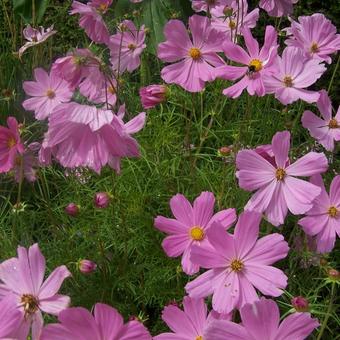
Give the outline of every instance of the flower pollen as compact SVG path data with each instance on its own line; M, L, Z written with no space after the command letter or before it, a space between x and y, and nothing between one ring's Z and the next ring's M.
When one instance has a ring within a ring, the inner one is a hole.
M328 125L330 129L335 129L340 127L339 123L338 122L334 117L333 119L331 119Z
M195 226L190 229L190 235L193 240L197 241L201 241L203 240L205 236L204 231L201 227L197 226Z
M258 59L254 59L252 60L251 60L248 67L250 72L257 72L261 71L263 67L262 62Z
M292 87L293 85L293 80L291 76L289 75L288 75L284 77L283 82L286 87Z
M310 51L311 53L315 53L319 52L319 47L317 43L315 42L313 42L310 48Z
M33 314L38 311L39 307L39 303L38 299L34 296L30 294L23 294L21 297L21 302L23 305L25 316L32 314Z
M282 181L286 175L286 173L284 169L283 168L279 168L277 169L276 170L276 175L275 173L276 178L278 181Z
M191 48L190 48L189 52L189 56L194 60L196 60L200 59L202 54L201 53L200 49L199 49L195 47Z
M128 45L128 49L132 51L134 51L135 50L137 46L135 44L131 43L129 44Z
M198 336L194 339L197 340L203 340L203 337L202 336Z
M240 272L244 267L244 265L241 260L237 259L234 259L231 263L230 265L231 269L235 272Z
M232 30L236 28L236 22L234 20L230 20L229 23L229 28L232 29ZM262 69L262 64L261 67Z
M339 211L338 210L335 206L331 206L328 210L328 215L333 218L337 217Z
M10 148L14 147L16 145L16 141L14 137L10 137L7 141L7 147Z
M50 99L54 99L56 95L54 91L52 89L48 89L46 92L46 96Z

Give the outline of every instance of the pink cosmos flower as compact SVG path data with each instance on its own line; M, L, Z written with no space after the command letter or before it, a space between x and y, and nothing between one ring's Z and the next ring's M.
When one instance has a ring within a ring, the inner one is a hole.
M241 314L242 324L237 324L233 322L221 320L212 322L208 327L204 336L205 340L223 340L227 339L250 340L300 340L307 339L314 329L319 326L317 319L312 319L310 313L294 313L286 317L280 324L280 313L277 304L272 300L262 298L252 305L248 304L241 309Z
M325 66L315 59L305 61L304 53L301 49L294 47L288 47L283 51L282 58L277 57L273 68L276 72L268 73L264 76L264 84L267 93L275 93L275 97L284 105L290 104L300 99L310 103L316 102L320 97L319 92L304 90L316 82L326 70Z
M112 65L113 70L123 73L125 71L131 72L138 68L140 64L140 57L143 51L146 47L145 40L145 27L143 24L139 30L138 30L133 22L129 20L124 20L119 26L119 32L115 34L110 37L109 45L111 58L110 60Z
M337 34L337 29L322 13L316 13L310 16L301 16L298 18L299 22L292 21L291 26L288 31L292 35L284 42L289 46L294 46L304 50L306 58L313 58L330 63L332 62L330 55L340 50L340 34Z
M25 93L33 97L24 101L22 104L25 110L31 110L35 112L35 119L42 120L49 116L55 107L61 103L70 101L73 94L73 92L68 83L57 76L54 71L51 71L50 76L43 68L36 68L34 71L35 81L27 81L23 82L23 88Z
M275 233L257 240L261 218L261 214L247 211L241 214L235 228L234 235L227 233L221 224L215 223L207 232L207 237L211 245L210 249L194 245L191 252L191 260L198 265L209 270L187 284L185 288L190 297L199 298L213 295L212 302L213 309L220 313L229 313L235 308L241 309L246 303L254 303L258 298L255 288L265 295L274 296L280 296L287 284L287 277L282 271L269 265L286 257L289 249L288 245L282 235Z
M306 177L327 171L328 163L327 159L323 153L310 152L290 165L288 161L288 154L290 147L290 133L286 131L275 133L272 142L272 148L275 158L275 166L253 150L243 150L239 152L236 159L236 163L238 170L236 174L239 180L240 187L248 191L256 191L245 207L245 210L264 212L266 217L269 222L276 226L283 224L288 211L295 215L304 213L313 207L313 202L321 192L320 188L304 180L295 177Z
M321 114L322 118L318 117L312 112L308 110L304 112L301 120L303 127L308 129L312 137L316 139L320 144L324 146L326 150L330 151L334 151L334 141L340 141L340 105L336 115L332 118L332 107L330 99L326 91L322 90L320 93L320 97L317 103L317 106Z
M72 102L71 103L61 104L56 108L50 117L49 122L49 127L44 139L40 153L40 161L45 164L51 163L51 156L54 156L62 166L69 168L80 167L88 167L99 173L102 167L111 162L114 157L139 157L139 150L137 141L131 137L129 127L142 117L146 114L142 113L125 125L121 119L110 110L101 109L93 106L83 105Z
M173 333L163 333L153 338L153 339L158 340L182 339L188 340L203 339L203 335L210 322L217 319L212 314L207 312L207 307L203 299L195 299L185 296L183 300L184 311L173 305L169 305L165 307L162 313L162 319L169 327ZM228 320L232 319L230 314L223 320Z
M260 0L259 7L260 7L266 11L270 16L277 17L285 16L291 14L293 11L293 4L297 4L298 0Z
M71 15L80 14L79 24L85 31L89 38L95 42L100 43L108 44L110 36L102 16L105 13L112 2L112 0L94 0L84 4L77 1L73 1L72 5L72 9L70 12Z
M57 340L61 339L66 340L84 339L99 340L130 340L134 339L143 340L151 340L152 338L143 324L137 321L130 321L124 325L123 321L123 317L119 314L117 310L105 304L97 303L94 307L93 315L85 309L80 307L74 308L69 308L61 312L58 317L60 324L51 324L46 326L42 333L41 340Z
M30 25L26 25L28 26L23 30L23 34L27 42L20 48L18 52L19 58L21 58L21 57L25 51L29 48L42 43L47 40L50 36L54 35L57 31L53 29L53 25L46 29L46 32L44 28L40 26L39 29L32 28Z
M215 75L218 77L229 80L235 80L241 78L237 83L224 90L223 94L229 97L236 98L240 96L245 88L250 95L265 96L265 88L263 82L263 76L270 72L277 54L277 34L273 26L266 26L265 41L261 51L259 48L259 44L253 37L249 29L245 27L242 30L248 52L236 44L230 41L225 41L223 48L225 55L233 61L241 64L245 66L238 66L224 65L215 69Z
M191 0L192 2L192 7L194 11L199 12L203 11L207 12L215 8L218 6L225 6L231 1L229 0Z
M248 5L247 0L238 1L234 0L227 3L230 5L224 6L217 6L211 10L212 19L211 24L213 28L224 33L226 39L234 41L237 35L242 35L242 27L253 28L256 26L257 21L259 17L259 9L257 8L252 11L248 14Z
M336 235L340 236L340 175L336 176L333 180L330 187L330 194L328 195L325 188L321 175L316 175L311 178L311 182L321 188L321 193L314 202L313 206L306 214L307 216L299 220L299 223L307 234L312 236L316 235L317 251L321 253L326 253L331 252L335 244Z
M23 317L22 313L18 310L14 301L14 296L10 294L0 301L0 339L18 339L18 330L20 326L23 321Z
M165 238L162 244L163 249L169 257L177 257L183 254L181 263L183 270L186 274L191 275L199 271L199 266L191 261L190 256L193 245L198 245L204 248L209 246L206 235L213 222L218 221L224 228L228 228L233 224L236 219L235 209L226 209L214 214L215 196L210 192L202 192L199 197L195 199L193 206L190 203L182 194L178 194L172 197L170 201L170 207L175 219L172 219L161 216L156 217L154 223L156 228L170 235Z
M158 50L158 57L165 62L175 62L174 64L164 67L161 72L162 79L168 83L174 83L179 85L189 92L197 92L202 91L207 81L211 81L215 79L214 71L216 66L220 66L224 64L223 60L216 53L222 51L221 43L222 33L213 29L208 18L199 15L195 15L189 18L189 26L192 36L192 42L184 23L178 20L170 20L166 25L164 29L164 35L167 40L159 45Z
M158 104L159 104L165 101L167 92L167 87L164 85L149 85L149 86L141 88L140 88L139 92L142 104L144 109L148 109L153 108Z
M23 154L24 150L24 147L20 139L20 134L17 120L13 117L8 117L7 122L8 128L0 126L0 173L4 173L10 171L14 167L16 158L18 154Z
M25 340L32 324L32 340L38 340L44 323L41 311L49 314L58 315L60 311L68 307L71 299L67 296L57 294L65 278L72 276L65 266L61 266L55 269L43 283L45 271L45 259L40 251L37 243L27 249L23 247L18 247L18 257L9 259L0 264L0 279L3 283L0 283L0 296L3 297L10 293L15 295L16 304L24 315L24 322L21 329L22 334L25 334Z

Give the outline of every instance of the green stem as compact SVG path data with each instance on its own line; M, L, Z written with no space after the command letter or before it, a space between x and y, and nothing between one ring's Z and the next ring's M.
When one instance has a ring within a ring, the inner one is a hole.
M328 93L329 93L332 87L335 77L337 71L339 66L340 60L340 53L337 61L337 63L333 72L332 77L330 83L328 87Z

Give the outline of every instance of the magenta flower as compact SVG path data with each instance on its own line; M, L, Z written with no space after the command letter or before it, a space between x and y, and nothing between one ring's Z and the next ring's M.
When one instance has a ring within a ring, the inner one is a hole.
M149 85L149 86L141 88L140 88L139 92L142 104L144 109L148 109L153 108L157 105L165 101L167 92L167 87L164 85Z
M280 296L287 284L287 277L282 271L269 265L286 257L289 249L287 244L282 235L276 234L268 235L257 241L261 217L258 213L246 211L241 214L235 228L234 235L229 234L219 223L215 223L207 232L207 237L212 247L205 248L194 245L191 252L191 261L209 270L187 284L185 288L190 297L196 298L205 297L212 294L212 305L214 310L220 313L229 313L235 308L239 309L248 303L259 300L255 288L265 295Z
M50 36L54 35L57 31L53 29L53 25L46 29L46 32L43 27L39 27L39 29L32 28L30 25L26 25L28 26L23 30L23 34L27 42L20 48L18 52L19 58L21 58L21 57L25 51L29 48L42 43L47 40Z
M306 177L327 171L328 163L327 159L323 153L310 152L290 165L288 161L288 154L290 147L290 134L287 130L283 132L277 132L272 139L272 149L275 156L275 166L269 162L254 150L242 150L237 154L236 162L238 170L236 174L239 180L240 187L248 191L257 191L245 206L245 210L249 210L264 213L268 221L276 226L283 224L288 211L295 215L304 213L313 207L313 202L320 193L321 189L315 185L295 177Z
M183 300L184 311L174 305L169 305L165 307L162 313L162 320L166 323L173 333L163 333L153 338L153 339L158 340L182 339L189 340L203 340L203 335L209 324L213 320L219 320L211 314L217 314L212 312L208 314L206 305L203 299L195 299L185 296ZM231 320L231 315L223 318L225 320Z
M162 68L161 75L164 81L168 83L174 83L179 85L189 92L197 92L202 91L207 81L211 81L215 79L214 71L216 66L220 66L224 64L223 60L216 53L222 51L221 43L222 33L217 31L212 28L210 21L207 17L196 15L189 17L189 27L192 37L191 41L187 30L182 21L176 20L170 20L166 25L164 29L164 33L166 41L160 44L158 48L158 56L163 62L175 63Z
M224 90L223 94L229 97L236 98L240 96L244 89L246 89L250 95L265 96L265 88L263 82L263 76L271 71L277 52L277 34L273 26L266 26L265 41L261 51L259 48L259 44L252 36L249 28L243 28L242 31L248 52L236 44L230 41L225 41L223 47L225 55L233 61L241 64L245 66L237 66L225 65L217 68L214 74L218 77L229 80L235 80L241 78L237 83Z
M276 17L280 17L292 14L293 10L293 4L297 4L298 0L260 0L259 7L260 7L266 11L271 16Z
M0 283L0 296L5 296L10 293L14 293L17 304L24 316L25 321L21 330L27 338L31 325L32 327L32 339L37 340L39 338L43 324L42 311L49 314L58 315L60 311L68 307L71 299L67 296L57 294L64 280L71 275L65 266L61 266L55 269L50 275L45 282L43 282L45 271L45 259L40 251L37 243L27 249L23 247L18 247L18 257L9 259L0 264L0 279L3 283Z
M20 134L17 120L13 117L8 117L7 122L8 128L0 126L0 173L8 172L14 167L17 156L24 153L24 147L20 139Z
M110 60L112 65L113 70L123 73L125 71L132 72L140 66L140 57L143 51L146 47L145 40L145 29L144 25L138 30L133 22L129 20L124 20L119 26L119 32L115 34L110 37L109 45L111 58Z
M301 120L303 127L309 129L310 135L314 138L329 151L334 151L334 141L340 141L340 105L336 115L332 118L332 107L330 99L326 91L322 90L320 93L320 97L317 103L317 106L321 114L322 118L318 117L312 112L308 110L304 112Z
M321 253L326 253L331 252L335 244L336 235L340 236L340 175L336 176L333 180L330 187L330 194L328 195L325 188L321 175L316 175L311 178L311 182L321 189L321 194L317 197L313 203L313 207L306 213L306 217L299 220L298 224L302 226L307 235L315 236L316 234L317 251Z
M272 300L262 298L252 305L248 304L241 309L241 314L242 324L237 324L233 322L221 320L212 322L208 327L203 339L210 340L223 340L227 339L250 340L302 340L307 338L319 324L317 319L312 319L310 313L293 313L287 317L280 323L280 313L277 304Z
M288 47L283 51L282 58L277 57L274 69L277 71L264 75L264 84L267 93L275 93L275 97L284 105L290 104L300 99L310 103L316 102L320 97L319 92L304 90L316 82L326 70L325 66L315 59L313 59L306 61L302 50L295 47Z
M80 14L79 24L85 31L89 38L95 42L100 43L108 44L110 36L102 16L105 13L112 2L112 0L94 0L84 4L77 1L73 1L72 5L72 9L70 12L71 15Z
M215 8L218 6L226 6L230 0L191 0L192 2L192 9L197 12L199 12L203 11L207 12Z
M10 294L0 301L0 339L18 339L18 331L23 321L23 316L21 312L17 308L15 301L15 297Z
M289 46L294 46L303 50L307 58L313 58L330 63L332 62L330 55L340 50L340 34L337 34L337 28L322 14L316 13L310 16L301 16L298 18L299 22L292 21L291 27L287 30L292 35L284 42Z
M111 197L110 199L110 195L106 192L99 192L95 194L94 199L94 204L96 208L103 209L108 207L110 203Z
M66 214L68 214L70 216L74 217L78 215L80 210L80 209L79 205L78 205L74 203L69 203L65 208L64 210Z
M165 238L162 244L163 249L169 257L177 257L183 254L181 263L183 270L186 274L191 275L199 271L199 266L191 261L190 256L192 248L195 244L205 248L209 246L206 235L213 222L218 221L224 228L228 228L233 224L236 219L235 209L226 209L214 214L215 196L210 192L203 192L195 200L193 206L190 203L182 194L178 194L172 197L170 201L170 207L175 219L168 218L161 216L156 217L154 223L156 228L170 235Z
M79 269L80 272L84 274L90 274L94 272L97 268L97 264L94 262L90 260L85 259L81 259L83 260L80 260L78 265Z
M25 110L30 110L35 112L35 119L42 120L48 117L57 105L64 102L68 102L71 100L73 93L67 82L58 77L52 70L49 76L43 68L36 68L34 71L35 81L27 81L23 82L23 88L26 94L33 97L24 101L22 104Z
M137 321L130 321L124 325L122 316L118 312L117 310L105 304L97 303L94 307L93 315L85 309L80 307L74 308L69 308L61 312L58 317L60 324L51 324L46 326L42 333L41 340L57 340L61 339L66 340L84 339L99 340L130 340L134 339L143 340L151 340L152 338L143 324Z
M297 312L308 312L309 310L309 303L307 299L301 296L296 296L298 297L294 297L291 299L291 303L294 308Z
M243 0L239 2L236 0L228 1L229 5L225 6L217 6L211 10L212 19L211 20L211 24L213 28L224 33L226 39L229 40L234 41L237 36L242 34L242 28L245 27L250 29L255 27L259 16L259 9L257 8L252 11L248 14L248 5L247 0Z

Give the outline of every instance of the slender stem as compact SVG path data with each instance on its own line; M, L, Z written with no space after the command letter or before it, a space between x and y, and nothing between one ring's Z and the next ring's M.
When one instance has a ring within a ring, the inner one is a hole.
M321 340L324 332L327 326L328 321L331 314L334 299L336 290L336 284L334 281L332 284L330 299L328 307L325 318L324 319L322 324L321 329L318 335L317 340Z
M333 72L332 77L330 83L328 87L328 93L329 93L332 87L335 77L337 71L339 66L340 60L340 53L337 61L337 63Z

